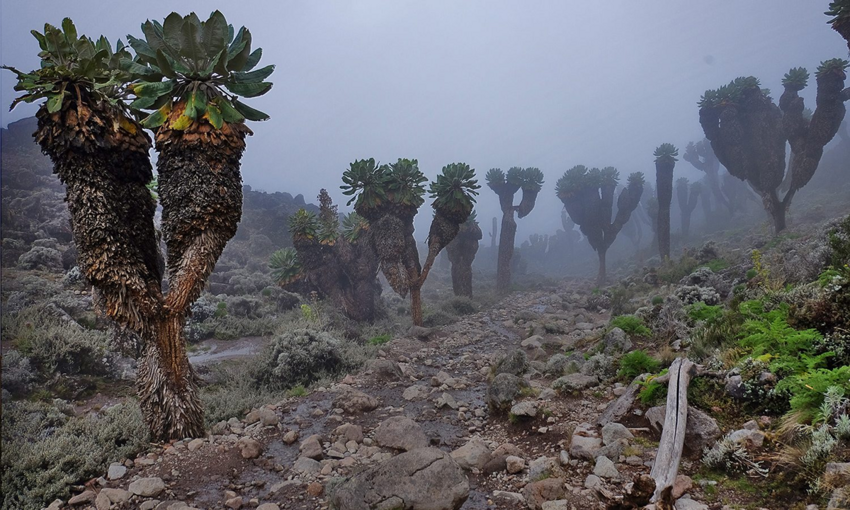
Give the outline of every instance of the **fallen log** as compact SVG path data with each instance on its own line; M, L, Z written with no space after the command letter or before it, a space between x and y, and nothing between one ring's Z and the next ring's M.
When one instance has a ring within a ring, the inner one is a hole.
M661 438L658 451L650 476L655 482L656 486L651 502L658 501L665 489L672 488L677 475L683 451L688 412L687 391L691 378L697 374L697 366L686 358L678 358L672 364L668 373L668 390L666 406L666 414Z
M616 400L611 403L603 412L597 420L597 424L602 427L612 422L617 422L621 418L626 415L631 408L644 380L650 375L648 374L643 374L636 377L628 386L625 393Z

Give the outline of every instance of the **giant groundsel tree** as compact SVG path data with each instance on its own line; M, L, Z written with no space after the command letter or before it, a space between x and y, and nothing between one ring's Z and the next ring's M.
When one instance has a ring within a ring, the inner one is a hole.
M696 206L701 194L701 185L698 181L690 184L688 179L683 177L676 180L676 190L678 206L680 211L681 226L681 230L683 241L687 239L689 235L692 214Z
M426 176L418 169L418 160L400 159L394 164L378 165L374 159L355 161L343 175L343 194L353 197L348 203L354 202L355 211L368 222L372 231L371 239L383 273L393 290L404 298L410 292L412 320L415 325L422 326L421 288L439 252L451 242L471 213L479 187L475 178L474 170L464 163L456 163L445 166L434 182L430 183L428 192L433 201L434 215L427 240L428 250L424 266L420 262L414 231L413 220L424 200Z
M142 28L146 39L129 38L135 57L119 44L114 51L104 39L79 38L70 20L64 21L62 30L47 26L44 34L35 35L42 49L42 68L32 73L17 73L23 102L49 98L39 109L39 130L35 137L53 161L55 170L65 184L80 266L102 297L106 315L142 336L146 346L137 377L140 405L154 440L200 436L204 431L203 411L197 391L196 377L186 355L183 325L191 304L198 297L223 248L235 232L241 213L241 182L239 163L249 131L243 121L268 118L237 99L262 94L272 86L261 81L271 73L273 65L252 73L248 72L258 61L262 51L250 52L250 33L243 27L236 35L218 11L204 23L194 14L184 17L172 12L163 23L147 21ZM141 126L156 130L158 193L163 208L162 229L167 247L168 294L162 293L158 246L153 223L155 204L146 185L153 179L148 152L151 143ZM140 125L127 114L127 109L137 112L150 110ZM134 98L127 107L122 100Z
M755 77L738 78L718 89L706 91L700 101L700 123L719 160L734 177L746 181L760 196L767 212L772 217L776 233L786 228L786 213L796 192L808 183L817 168L825 146L835 135L845 115L844 102L850 99L850 89L844 89L848 62L841 59L831 59L821 63L816 74L817 87L816 108L810 119L806 116L804 102L798 93L808 84L809 74L804 68L794 68L785 74L783 81L784 90L777 106ZM790 183L784 197L780 198L779 189L785 177L786 141L791 147Z
M598 283L603 284L606 279L606 255L607 251L640 202L644 184L644 175L638 171L629 175L627 185L617 198L617 211L612 221L614 199L619 177L618 171L612 167L587 169L584 165L578 165L566 171L556 184L556 193L570 217L579 227L597 253L599 261Z
M711 147L710 143L706 138L696 143L690 142L686 147L683 159L699 170L705 173L705 177L712 196L717 204L722 204L731 214L733 211L733 207L721 189L720 164ZM710 210L710 202L703 197L703 206L706 211Z
M465 222L461 225L457 235L448 245L446 249L451 266L451 272L453 291L456 296L473 297L472 281L472 265L479 246L479 241L484 237L477 220L474 210Z
M343 220L341 230L337 210L326 190L322 189L318 197L320 208L318 216L302 208L289 218L289 227L294 247L276 251L269 260L273 278L286 289L305 295L315 292L341 309L346 316L357 321L373 321L378 311L381 288L377 280L378 260L370 238L372 231L366 221L356 213L349 214Z
M656 195L658 207L657 212L657 221L656 235L658 240L659 254L663 260L669 259L670 255L670 211L673 189L673 172L679 151L673 144L665 143L656 148L654 153L656 170Z
M848 46L848 50L850 50L850 0L837 0L830 2L828 11L824 13L830 17L829 23L835 31L839 33L845 40Z
M520 219L527 216L534 207L538 193L542 189L543 175L539 169L531 167L527 168L513 167L505 174L501 169L495 168L488 171L486 175L486 183L499 197L500 207L503 214L499 241L497 271L497 291L504 293L509 290L511 283L511 260L513 256L517 226L514 216L515 211ZM518 206L513 205L515 192L522 189L522 198Z

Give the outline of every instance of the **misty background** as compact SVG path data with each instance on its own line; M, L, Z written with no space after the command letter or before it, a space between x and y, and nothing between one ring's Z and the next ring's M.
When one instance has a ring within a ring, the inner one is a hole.
M272 115L268 122L249 123L255 134L249 141L242 165L243 181L258 190L303 194L310 203L324 186L344 212L347 198L340 193L341 175L352 160L373 157L384 163L401 157L418 158L422 172L433 179L445 164L464 161L476 169L482 187L476 210L487 244L491 217L501 216L496 195L484 185L484 174L491 167L534 166L544 171L545 183L532 214L518 222L517 246L534 233L554 233L560 226L561 203L554 195L555 181L575 164L618 167L623 183L630 172L643 171L654 187L653 149L663 142L674 143L682 154L688 142L703 139L696 103L704 91L743 75L754 75L778 97L784 72L801 65L813 72L821 60L848 56L843 39L826 25L828 0L678 2L670 0L648 2L360 1L285 2L157 1L138 3L1 0L0 9L0 62L26 71L38 67L38 45L29 31L71 16L81 34L125 40L128 33L141 36L140 24L148 18L161 20L174 9L184 15L193 10L203 19L218 8L236 28L244 24L252 31L255 47L263 47L262 65L277 64L271 92L248 103ZM13 73L1 72L2 125L33 115L37 106L21 104L11 113L6 108L16 96ZM417 218L417 237L424 238L432 215L426 204ZM703 175L680 158L674 176L698 179ZM814 107L814 78L803 93L808 107Z

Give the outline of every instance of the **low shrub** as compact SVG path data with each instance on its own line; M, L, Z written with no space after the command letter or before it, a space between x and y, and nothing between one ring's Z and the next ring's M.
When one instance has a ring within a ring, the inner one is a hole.
M2 356L2 388L14 395L18 395L26 393L30 388L35 376L30 365L29 359L24 356L17 350L11 349Z
M449 300L442 305L442 309L450 314L458 316L471 314L477 312L477 307L473 301L469 297L458 296Z
M613 318L611 321L611 327L618 327L631 336L640 336L647 337L651 336L652 332L644 323L641 319L633 315L621 315Z
M658 360L650 356L642 350L636 350L626 354L620 358L618 376L629 381L641 374L648 373L653 373L659 370L660 363Z
M80 484L103 473L109 463L131 457L144 450L148 443L147 429L143 422L141 412L136 404L128 401L101 412L83 417L72 417L73 411L66 407L27 401L16 401L3 403L2 426L2 503L2 509L39 510L57 498L68 499L71 484Z

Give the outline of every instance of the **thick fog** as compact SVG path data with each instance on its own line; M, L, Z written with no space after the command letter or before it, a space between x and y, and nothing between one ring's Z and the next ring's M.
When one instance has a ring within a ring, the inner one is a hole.
M147 18L163 19L171 10L195 11L203 18L218 7L232 24L248 26L264 53L262 64L276 63L272 92L250 103L271 114L271 121L250 124L255 133L242 160L244 181L256 189L302 193L309 202L325 186L337 202L345 203L339 191L340 175L354 159L373 157L387 163L401 157L418 158L424 174L433 178L444 164L461 161L476 167L482 186L484 173L491 167L534 166L544 171L546 181L534 212L518 222L517 245L534 232L553 233L560 225L561 204L554 195L554 183L571 165L617 166L624 181L629 172L642 171L654 183L653 148L666 141L680 147L702 138L696 103L702 93L742 75L755 75L778 96L782 75L791 67L804 66L813 72L821 60L848 55L843 41L826 23L827 1L783 1L647 2L344 1L258 2L113 2L21 1L2 0L2 48L0 62L25 70L38 67L38 46L28 30L71 16L81 34L105 35L111 40L140 34L139 24ZM487 241L491 216L499 215L497 196L484 186L478 200L479 219ZM2 72L2 103L7 106L15 96L13 74ZM33 104L0 115L2 125L35 113ZM687 162L679 161L676 176L701 177ZM422 207L417 232L424 237L430 208ZM803 91L809 106L813 106L814 86Z

